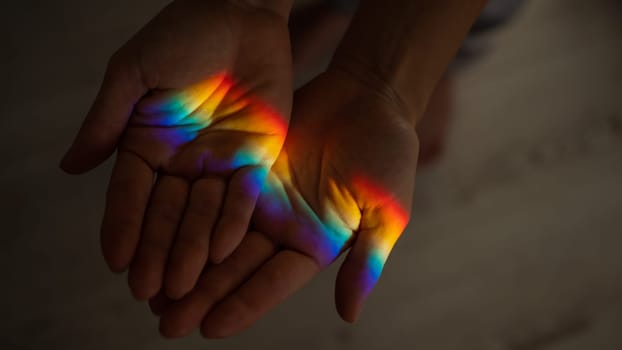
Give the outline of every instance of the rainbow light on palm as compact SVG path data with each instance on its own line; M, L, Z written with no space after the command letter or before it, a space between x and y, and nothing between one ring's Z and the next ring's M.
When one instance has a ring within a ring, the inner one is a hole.
M138 109L140 114L138 118L147 119L143 124L163 129L161 140L176 148L195 141L199 144L201 136L209 133L226 132L233 134L247 135L244 142L223 163L222 168L236 169L246 166L256 165L270 167L280 152L287 130L287 123L281 115L265 103L254 97L247 91L238 87L228 74L221 73L182 90L168 93L161 93L152 98L148 96Z
M393 196L363 176L354 177L347 187L330 178L327 183L327 192L322 195L322 208L314 210L297 188L287 154L282 153L274 164L268 180L262 190L262 195L268 198L262 202L265 211L283 227L295 234L311 248L305 252L315 258L322 265L327 265L334 261L346 248L355 243L353 240L364 239L367 247L367 259L364 276L361 276L364 294L369 293L379 278L390 252L407 224L409 216Z
M229 131L268 136L252 139L233 155L226 166L234 169L251 165L262 165L266 170L275 162L266 181L267 172L256 172L249 185L257 188L262 185L262 195L269 198L263 208L274 220L283 222L292 221L299 226L296 231L302 235L311 232L312 238L307 237L310 245L317 247L315 254L319 256L318 261L328 264L338 257L353 241L354 236L366 230L373 231L372 240L369 244L364 285L365 292L369 292L378 279L390 252L408 222L408 215L390 194L363 176L352 178L348 187L333 180L328 180L327 189L320 213L313 209L299 192L293 179L287 153L279 154L288 128L283 118L265 103L236 87L234 82L227 74L220 74L181 91L149 100L139 111L156 117L152 125L167 128L167 142L181 146L194 141L203 134L220 131ZM303 221L288 216L303 215L309 220L308 227L302 227Z

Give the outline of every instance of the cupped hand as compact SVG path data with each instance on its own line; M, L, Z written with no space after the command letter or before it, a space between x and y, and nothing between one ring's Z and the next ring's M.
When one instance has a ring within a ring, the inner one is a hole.
M285 139L291 104L291 63L287 24L287 8L259 8L245 1L208 0L177 0L167 7L112 56L101 89L73 144L60 165L69 173L84 172L101 163L118 148L117 160L111 176L101 234L103 255L113 271L122 271L129 267L129 284L137 299L149 299L162 289L170 297L179 298L192 289L207 261L219 262L233 251L246 232L261 186Z
M329 70L296 94L292 121L284 148L273 167L263 188L252 221L252 232L246 235L237 250L221 264L206 267L195 289L181 300L166 304L160 296L152 301L153 310L161 315L160 330L165 336L176 337L185 335L201 324L201 332L207 337L222 337L234 334L251 325L264 314L299 288L346 251L347 256L338 274L335 293L337 310L345 321L355 321L364 301L378 279L389 253L408 222L414 185L418 143L414 129L394 95L377 81L369 81L355 74L338 70Z

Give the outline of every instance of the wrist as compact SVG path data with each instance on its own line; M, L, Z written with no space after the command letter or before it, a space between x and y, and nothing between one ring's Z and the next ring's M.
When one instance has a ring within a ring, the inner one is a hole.
M407 112L412 123L416 124L422 115L438 81L444 73L469 29L485 2L484 0L363 0L334 57L335 64L341 66L350 65L369 76L376 76L395 92Z
M338 75L353 83L349 85L353 87L352 96L372 95L381 99L394 111L391 115L398 117L404 122L414 127L416 124L419 115L423 112L423 108L416 108L416 104L406 100L405 98L391 81L387 80L385 75L374 67L361 58L354 55L339 54L333 58L326 73ZM344 91L349 89L344 88Z
M386 71L380 66L368 60L363 56L343 50L339 50L335 55L330 63L329 70L338 71L357 81L361 85L370 90L376 95L381 97L386 101L391 104L398 113L406 122L414 127L424 112L426 99L425 97L418 98L403 91L397 81L391 77L393 75Z

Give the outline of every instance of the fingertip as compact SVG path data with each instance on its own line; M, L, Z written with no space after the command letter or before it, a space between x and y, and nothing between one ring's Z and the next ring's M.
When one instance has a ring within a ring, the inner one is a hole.
M208 339L222 339L227 337L235 333L224 327L219 323L210 322L209 317L201 324L200 331L202 337Z
M363 302L362 297L358 290L352 290L350 285L344 285L343 280L338 279L335 291L335 303L338 314L345 322L352 323L356 322L360 314Z
M161 336L167 339L174 339L184 337L190 335L192 332L192 328L189 329L182 324L176 323L175 320L169 317L163 316L160 320L158 329Z
M161 337L165 339L175 339L180 337L175 335L177 334L171 332L162 326L162 322L160 322L158 327L158 331Z
M345 322L354 323L358 320L364 304L371 292L377 280L374 278L370 278L369 268L365 262L353 257L352 252L350 253L339 270L337 277L335 288L335 305L338 313Z
M127 271L127 266L123 265L118 265L107 262L107 265L111 272L112 272L115 274L121 274Z
M178 338L190 335L197 327L201 319L195 320L193 317L193 313L196 309L192 308L192 300L189 304L187 300L185 300L180 303L177 303L163 313L160 319L159 326L159 330L162 335L167 338Z
M144 288L137 290L138 291L133 294L136 300L141 302L145 301L145 302L149 300L157 295L159 291L159 288L151 286L143 287Z
M166 296L174 300L178 300L183 298L184 297L189 293L192 288L192 287L189 288L181 284L176 281L175 283L166 282L164 285L164 292Z
M159 275L157 270L155 270L145 262L141 261L139 255L139 260L135 261L130 268L128 274L128 284L134 298L138 301L146 301L157 296L161 288L161 278Z
M153 299L153 298L148 300L148 305L151 312L154 316L159 317L162 315L163 309L160 305L154 304Z
M148 300L148 305L153 315L157 316L161 316L164 314L171 302L171 300L167 298L164 294L160 293L153 297Z
M248 224L243 224L240 220L233 222L227 218L223 218L218 224L215 231L211 243L210 241L209 257L209 261L215 264L220 264L233 253L240 244L246 233L248 228Z
M261 187L267 175L268 169L261 167L247 167L239 170L233 175L228 186L220 217L215 227L210 244L210 261L216 264L220 263L230 256L239 245L248 231L250 222L254 211Z
M102 233L100 237L101 252L105 262L111 271L118 274L125 272L130 266L134 251L129 251L130 248L122 245L112 236L107 234L104 234L105 230L102 230Z
M203 270L209 258L208 253L203 251L203 247L199 249L197 245L189 243L183 243L179 242L174 248L169 260L165 275L164 284L165 293L169 298L177 300L181 299L193 290L198 281ZM205 251L209 251L209 247L205 247Z
M211 263L217 265L222 263L227 257L231 255L233 249L228 249L222 246L222 242L216 241L210 245L209 260Z
M362 304L358 303L339 302L339 300L336 304L337 311L340 317L346 322L352 324L356 323L359 317L362 308Z
M75 151L73 151L73 148L70 148L62 158L59 164L59 168L68 174L72 175L76 175L81 174L91 169L80 164L79 158L75 155Z
M73 175L73 174L77 174L76 170L73 168L70 154L71 150L68 150L63 156L59 164L59 168L65 172L66 173Z
M130 288L131 293L133 297L136 301L145 301L149 300L155 296L159 291L148 284L140 281L136 278L128 278L128 284Z
M59 165L62 170L69 174L80 174L88 171L98 166L111 156L116 149L116 141L109 140L110 136L106 132L101 130L93 131L91 126L84 126L79 132L75 139L69 148L65 153L62 158Z
M239 296L233 295L222 301L213 309L207 315L202 321L200 326L200 330L203 337L209 339L220 339L237 334L251 326L253 322L253 316L248 307L249 304L242 302Z
M189 335L200 326L201 322L215 301L209 301L210 296L200 289L195 289L181 300L172 302L161 315L159 326L160 332L168 338L177 338Z
M109 269L114 273L119 274L125 272L129 266L129 262L127 258L120 254L116 253L110 253L110 250L105 248L102 243L102 253L105 262Z
M211 257L210 258L210 262L215 265L218 265L222 263L226 258L223 258L219 256L213 256Z
M132 295L135 300L141 302L146 301L153 297L153 293L151 292L146 288L130 283L129 282L130 290Z

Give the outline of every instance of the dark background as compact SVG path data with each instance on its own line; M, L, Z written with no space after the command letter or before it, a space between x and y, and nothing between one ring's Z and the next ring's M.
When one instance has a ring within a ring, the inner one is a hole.
M0 237L0 349L249 349L253 347L276 349L402 349L519 350L622 349L622 8L616 0L545 0L527 2L509 25L488 35L483 56L456 71L457 95L447 152L437 165L420 170L413 221L395 249L379 285L357 326L341 323L333 307L333 267L244 334L224 341L205 341L198 336L167 342L157 334L157 322L144 305L133 302L123 276L110 274L100 256L98 230L110 163L87 175L75 178L62 174L55 166L88 108L99 85L108 56L165 4L159 0L113 0L81 1L4 1L0 14L3 43L1 59L0 184L0 210L2 230Z

